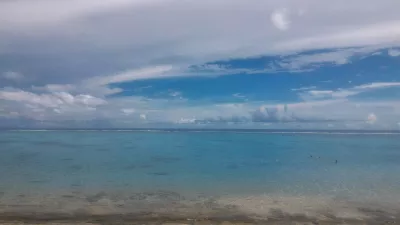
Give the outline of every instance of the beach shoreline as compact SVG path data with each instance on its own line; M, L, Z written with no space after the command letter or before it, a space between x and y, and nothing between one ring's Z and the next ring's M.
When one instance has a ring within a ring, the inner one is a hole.
M220 225L239 224L348 224L400 224L400 209L392 205L386 205L370 202L354 202L329 198L289 196L241 196L231 197L187 199L180 197L175 193L169 192L154 193L138 194L124 197L125 201L103 193L99 193L88 196L74 196L64 197L63 201L54 198L46 199L42 197L30 198L26 196L24 201L14 202L10 201L6 202L1 201L0 212L0 224L120 224L201 225L216 224Z
M378 211L374 211L369 214L369 218L362 219L340 218L334 217L327 215L323 218L308 217L304 215L290 215L277 212L275 214L271 213L269 217L256 219L245 215L198 215L197 217L193 215L162 215L150 213L134 214L120 214L98 215L93 215L53 214L44 214L30 213L0 214L0 224L76 224L119 224L123 225L128 224L138 224L180 225L207 225L216 224L220 225L269 224L301 224L305 225L312 224L326 225L331 224L347 224L351 225L368 224L400 224L399 215L386 214Z

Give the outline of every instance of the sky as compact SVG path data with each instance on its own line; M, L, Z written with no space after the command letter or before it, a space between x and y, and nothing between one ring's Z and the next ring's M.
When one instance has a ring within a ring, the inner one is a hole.
M195 1L169 0L1 0L0 5L0 127L17 128L231 128L294 129L400 129L400 12L400 0L331 0L199 0Z

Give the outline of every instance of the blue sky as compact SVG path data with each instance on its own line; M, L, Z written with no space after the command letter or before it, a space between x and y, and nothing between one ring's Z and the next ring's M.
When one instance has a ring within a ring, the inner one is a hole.
M62 127L75 128L126 128L151 127L232 128L375 129L400 129L400 17L396 9L400 8L400 2L395 0L367 1L355 0L351 2L340 0L333 2L310 0L267 1L255 0L244 1L234 0L197 1L159 0L106 0L102 1L86 0L76 1L23 0L0 2L0 127L45 128Z

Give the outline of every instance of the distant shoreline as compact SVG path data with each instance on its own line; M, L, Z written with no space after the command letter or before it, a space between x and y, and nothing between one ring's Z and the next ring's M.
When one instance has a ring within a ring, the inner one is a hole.
M154 128L145 128L119 129L115 128L111 129L63 129L59 128L43 129L28 129L10 128L5 129L0 129L0 132L35 132L58 131L83 132L162 132L168 133L173 132L205 132L236 133L258 133L281 134L321 134L356 135L362 135L366 134L373 135L396 135L400 134L400 130L318 130L296 129L195 129L185 128L181 129L173 128L160 128L162 129Z

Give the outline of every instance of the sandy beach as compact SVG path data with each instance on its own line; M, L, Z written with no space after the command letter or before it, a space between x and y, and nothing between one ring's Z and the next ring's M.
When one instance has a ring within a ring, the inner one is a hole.
M219 224L223 225L236 224L383 224L400 224L400 211L395 203L359 202L316 196L269 196L265 195L255 196L205 197L188 198L173 192L159 191L161 192L127 194L107 193L85 194L81 193L43 196L31 196L3 197L0 207L0 224L145 224L176 225L180 224L195 225Z

